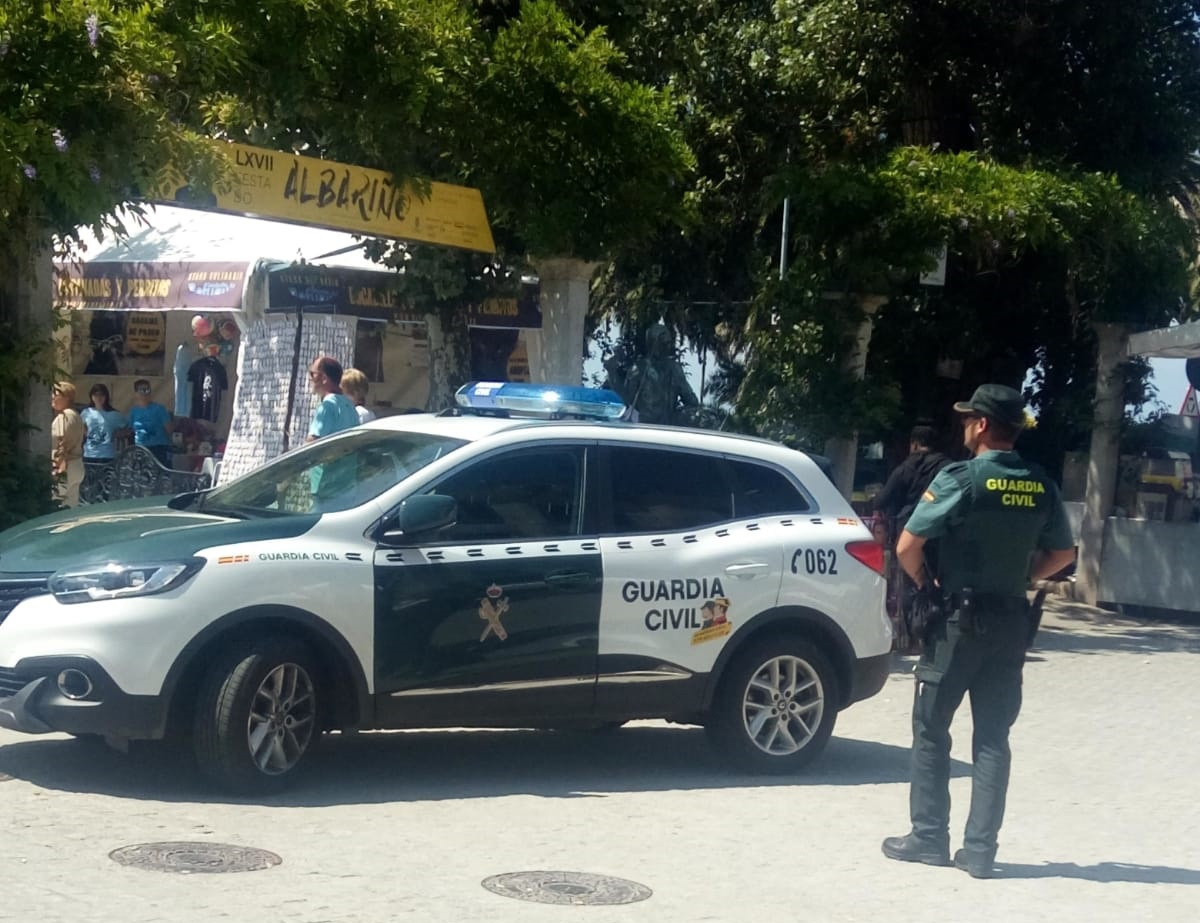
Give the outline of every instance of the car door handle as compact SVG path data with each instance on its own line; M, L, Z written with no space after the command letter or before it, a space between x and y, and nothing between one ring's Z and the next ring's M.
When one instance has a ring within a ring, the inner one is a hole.
M724 571L730 576L743 579L750 579L770 573L770 565L766 563L742 563L728 565Z
M562 571L546 575L544 579L545 583L556 588L575 588L589 585L597 578L589 572L569 571Z

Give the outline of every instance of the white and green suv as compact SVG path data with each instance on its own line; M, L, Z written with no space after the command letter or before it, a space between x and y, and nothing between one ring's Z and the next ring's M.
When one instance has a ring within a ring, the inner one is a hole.
M885 610L880 548L812 458L774 443L719 433L576 419L524 419L505 415L489 398L490 414L398 415L314 442L214 490L167 499L105 503L39 518L0 534L0 726L30 733L59 731L123 741L166 738L189 742L201 771L228 787L254 791L288 782L325 730L427 727L550 727L654 717L705 725L717 746L744 769L790 772L813 759L827 742L839 710L880 690L888 674L891 633Z

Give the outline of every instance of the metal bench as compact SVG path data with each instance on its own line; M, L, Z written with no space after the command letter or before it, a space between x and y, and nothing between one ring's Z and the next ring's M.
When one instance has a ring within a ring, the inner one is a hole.
M85 475L80 488L80 503L96 503L114 500L161 495L172 495L197 490L202 490L212 486L212 477L207 473L181 471L164 467L147 448L134 445L124 450L110 462L85 462Z

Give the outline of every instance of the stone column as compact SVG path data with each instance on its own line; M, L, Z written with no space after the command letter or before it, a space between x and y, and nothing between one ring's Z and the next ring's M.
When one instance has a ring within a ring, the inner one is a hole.
M1124 409L1124 382L1120 367L1127 355L1129 332L1127 324L1095 323L1093 327L1097 337L1097 374L1093 424L1087 472L1087 482L1079 540L1075 590L1076 597L1093 606L1098 602L1100 568L1106 519L1113 507L1119 463L1119 438Z
M882 295L861 295L858 300L864 315L859 325L852 351L844 359L842 367L857 380L862 380L865 374L866 365L873 328L873 316L888 299ZM824 453L830 460L834 473L834 484L848 500L852 494L858 444L858 436L856 432L844 437L835 437L826 442Z
M542 336L533 346L538 354L530 357L530 368L539 383L581 385L582 379L585 331L590 292L590 279L601 263L566 257L551 257L532 260L540 281L540 305L542 316Z
M53 276L52 253L48 241L38 242L14 233L9 253L10 261L4 272L9 277L1 282L8 290L3 296L10 301L11 317L19 334L43 333L47 343L45 374L49 375L58 353L52 348L53 315ZM50 426L53 415L50 405L50 383L31 377L28 384L21 418L35 428L24 430L18 437L17 449L49 459L50 450Z

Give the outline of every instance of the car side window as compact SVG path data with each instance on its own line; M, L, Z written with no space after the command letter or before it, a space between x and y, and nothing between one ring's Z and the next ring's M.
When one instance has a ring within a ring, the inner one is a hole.
M453 497L457 505L457 523L440 534L440 541L461 542L514 541L574 536L578 534L583 460L582 448L560 447L535 450L522 450L489 457L451 475L428 492Z
M811 504L801 491L779 470L765 465L748 462L728 460L735 484L733 503L734 507L734 517L739 519L754 516L806 512L811 509Z
M720 457L698 453L628 446L612 446L610 453L613 527L619 533L631 533L693 529L725 521L732 517L733 501Z

